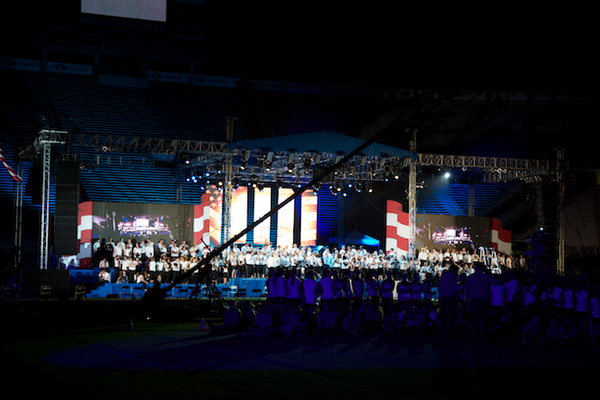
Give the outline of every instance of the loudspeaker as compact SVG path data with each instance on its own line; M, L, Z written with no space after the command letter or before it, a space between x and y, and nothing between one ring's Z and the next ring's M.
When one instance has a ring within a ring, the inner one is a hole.
M78 211L79 197L79 163L72 161L58 161L56 164L56 186L54 225L54 250L57 255L73 255L78 253L77 242Z

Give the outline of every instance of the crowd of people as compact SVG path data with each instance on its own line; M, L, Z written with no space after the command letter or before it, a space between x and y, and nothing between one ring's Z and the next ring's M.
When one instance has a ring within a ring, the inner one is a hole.
M264 302L258 304L247 301L229 302L222 326L214 327L216 332L236 332L263 336L282 335L288 336L321 333L356 335L427 335L440 342L464 342L476 344L503 343L518 343L547 346L600 346L600 283L586 276L564 277L539 270L515 269L499 274L492 274L487 266L479 262L474 265L473 272L469 276L457 265L452 262L435 283L430 273L423 282L416 275L411 279L403 273L399 281L394 281L389 270L381 282L374 272L357 270L344 273L326 268L319 280L311 270L303 278L299 270L278 268L272 271L267 281L268 297Z
M340 272L360 270L374 272L378 280L383 281L386 270L390 272L394 280L398 280L402 274L407 274L411 280L416 274L422 282L429 273L437 280L450 261L460 266L466 274L472 273L472 264L478 262L483 262L489 265L494 273L513 268L525 268L525 259L495 254L485 257L464 248L460 250L450 248L429 250L425 245L416 258L399 255L393 248L390 252L379 251L367 251L364 247L344 246L338 249L318 248L307 246L254 246L250 244L232 246L212 259L210 265L212 279L219 283L226 283L233 278L266 278L269 271L279 267L286 268L299 269L304 277L307 271L312 271L319 277L325 268ZM100 278L101 282L114 282L141 283L139 281L170 283L177 279L195 266L212 250L204 245L189 244L184 240L180 243L172 239L168 246L161 238L156 244L149 239L138 242L121 238L117 243L111 239L94 242L94 266L100 267L101 271L110 271L108 275L103 272ZM198 276L196 271L186 282L197 283Z
M407 258L394 252L372 251L353 246L334 249L297 246L254 246L246 244L233 246L211 260L210 279L215 283L225 283L232 278L266 278L266 300L260 303L234 302L228 304L224 324L214 330L229 330L262 335L289 335L325 332L344 334L420 334L434 336L438 341L507 342L547 345L599 345L600 321L600 282L586 275L565 277L528 265L523 257L500 255L484 259L476 252L463 249L421 249L414 258ZM106 281L148 284L152 282L170 283L202 260L210 249L173 241L168 247L162 240L155 244L148 239L140 244L122 240L115 244L110 239L95 245L95 259ZM198 283L198 268L184 282ZM115 281L109 271L118 276Z

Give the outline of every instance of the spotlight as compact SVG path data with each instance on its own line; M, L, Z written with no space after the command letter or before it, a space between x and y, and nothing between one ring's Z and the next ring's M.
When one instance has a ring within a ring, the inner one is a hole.
M244 158L240 160L242 161L241 162L240 166L241 170L245 170L247 165L248 160Z
M444 176L446 179L450 178L451 175L450 172L445 172Z
M289 173L292 173L295 167L293 162L288 162L287 167Z
M181 159L184 164L189 165L190 163L190 158L188 153L182 153L181 155Z

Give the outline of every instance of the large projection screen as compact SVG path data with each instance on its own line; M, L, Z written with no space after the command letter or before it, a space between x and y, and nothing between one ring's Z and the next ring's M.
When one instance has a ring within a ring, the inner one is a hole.
M146 20L162 22L166 22L167 10L167 0L81 0L81 12L83 13L114 17Z
M481 246L486 247L490 245L490 232L489 234L490 220L488 217L472 217L441 215L434 215L418 214L416 226L417 238L417 247L420 248L427 245L429 249L435 248L438 249L455 249L459 250L463 248L473 251Z
M93 224L92 233L95 238L107 240L111 237L116 243L121 237L126 241L130 239L140 242L149 238L155 243L162 239L168 244L172 240L180 241L185 240L191 243L193 236L193 227L194 209L193 205L134 203L93 202Z

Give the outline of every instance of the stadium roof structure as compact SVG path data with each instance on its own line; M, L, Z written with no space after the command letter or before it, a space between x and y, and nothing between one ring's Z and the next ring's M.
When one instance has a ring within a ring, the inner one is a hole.
M347 154L358 147L364 140L349 136L327 131L320 131L294 135L264 138L233 142L225 145L225 149L258 149L267 152L310 153L325 153L334 155ZM406 158L417 159L417 154L413 152L390 146L373 143L362 152L362 156L374 158Z

